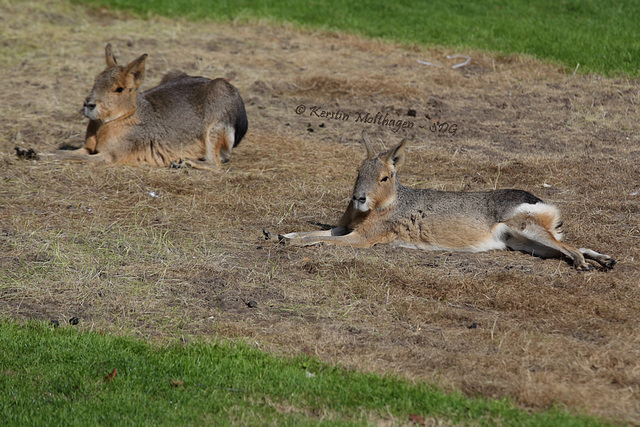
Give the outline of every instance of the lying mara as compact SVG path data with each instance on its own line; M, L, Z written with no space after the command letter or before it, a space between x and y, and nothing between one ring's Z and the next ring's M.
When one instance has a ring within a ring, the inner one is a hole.
M182 72L174 71L165 75L159 85L143 92L139 90L144 79L147 54L142 55L125 66L118 65L109 43L105 49L106 69L97 76L93 87L83 106L83 113L89 120L83 148L71 151L58 150L55 157L66 159L75 159L101 163L145 164L157 166L177 166L188 165L201 168L219 167L221 163L228 160L233 148L238 145L247 131L248 123L243 101L237 89L226 80L189 76Z
M577 270L586 271L594 267L584 259L593 260L606 269L614 267L616 261L610 257L585 248L576 249L561 242L562 235L559 209L525 191L512 189L478 192L456 192L427 189L414 189L403 186L396 177L405 159L405 140L389 150L376 155L368 138L363 135L367 156L360 168L349 205L336 227L330 230L290 233L279 237L286 242L296 245L310 245L321 243L365 247L386 243L415 249L482 252L480 251L512 249L543 257L566 257Z

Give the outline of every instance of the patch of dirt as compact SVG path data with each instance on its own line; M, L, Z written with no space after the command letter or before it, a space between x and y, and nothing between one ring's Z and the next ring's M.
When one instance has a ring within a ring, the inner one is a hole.
M637 81L565 74L553 66L520 57L399 46L342 34L303 31L263 24L222 24L135 18L122 14L50 1L4 2L0 10L7 23L0 51L3 55L0 135L0 316L65 321L78 316L80 328L134 334L162 342L177 337L238 338L279 354L311 353L328 362L433 382L474 396L509 397L526 408L546 408L555 405L636 424L640 422L639 262L640 256L640 126L637 121L640 89ZM561 207L567 243L611 254L619 261L613 271L575 272L565 261L540 259L515 252L468 253L422 252L382 246L364 250L332 247L289 248L264 240L263 229L278 233L322 228L319 224L335 224L345 207L364 151L358 140L365 129L378 149L408 138L407 161L399 176L404 185L453 190L523 188ZM110 41L121 63L148 52L145 89L157 84L164 73L177 68L199 75L230 78L246 101L250 130L221 173L119 166L93 168L85 164L52 162L43 155L59 146L81 146L86 124L79 111L97 73L104 67L104 46ZM451 52L472 56L471 65L455 70L425 66L416 61L440 62ZM412 124L399 130L357 119L378 114ZM36 151L41 160L17 157L15 149ZM456 132L440 131L435 124L456 124Z

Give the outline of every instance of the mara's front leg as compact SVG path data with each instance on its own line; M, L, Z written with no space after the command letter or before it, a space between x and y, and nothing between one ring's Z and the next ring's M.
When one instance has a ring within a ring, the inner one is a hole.
M355 231L345 234L346 229L342 227L338 227L328 230L294 233L290 233L279 236L280 240L296 246L309 246L322 243L362 248L372 246L376 242L371 242L359 233Z
M112 162L111 158L103 153L91 154L86 147L83 147L78 149L72 150L57 150L51 153L48 153L45 155L55 160L73 160L87 162L95 164L106 164Z
M293 232L282 235L278 235L278 239L286 244L290 244L296 246L307 246L315 244L320 243L317 239L331 236L331 230L318 230L320 231L297 232Z

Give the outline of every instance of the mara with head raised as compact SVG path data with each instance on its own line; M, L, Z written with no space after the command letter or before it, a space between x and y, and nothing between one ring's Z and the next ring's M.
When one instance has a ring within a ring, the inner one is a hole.
M248 124L243 101L237 89L225 80L189 76L182 72L170 72L164 76L159 85L143 92L139 90L144 78L147 54L142 55L124 67L118 64L109 43L105 47L106 67L95 79L94 85L83 106L83 113L89 120L83 148L71 151L58 150L55 155L60 158L85 160L100 163L146 164L159 166L186 165L207 169L211 166L218 166L229 159L233 147L237 146L247 131Z
M467 251L475 252L511 249L543 257L566 257L577 270L585 271L593 268L584 258L595 261L604 269L612 268L616 262L611 257L585 248L577 249L562 243L561 225L559 211L555 206L546 203L526 191L509 189L479 192L458 192L408 188L400 184L396 176L405 159L405 140L389 150L376 155L368 138L363 134L367 155L360 168L348 208L340 220L338 226L330 230L290 233L280 236L283 241L296 245L310 245L322 243L363 247L386 243L410 248L426 250Z

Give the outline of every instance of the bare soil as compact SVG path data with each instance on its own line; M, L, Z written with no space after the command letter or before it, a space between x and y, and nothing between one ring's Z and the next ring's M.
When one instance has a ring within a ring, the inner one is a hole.
M76 315L82 329L139 335L149 340L241 339L278 354L311 353L323 360L363 370L395 374L475 395L511 398L521 406L536 409L554 405L640 425L640 145L638 117L640 87L637 81L565 74L558 67L522 57L404 46L341 34L306 31L262 22L202 23L151 18L147 20L48 0L16 2L0 0L1 42L0 147L0 316L66 321ZM612 271L575 272L564 260L545 260L514 252L465 253L423 252L381 246L363 250L333 247L291 248L264 239L263 228L274 234L334 225L345 208L364 150L359 142L362 129L381 147L409 138L408 159L400 178L405 185L458 190L521 188L559 206L564 215L566 242L610 254L619 262ZM250 130L221 172L119 166L93 167L83 164L17 158L14 147L42 154L64 145L81 146L86 123L79 111L96 75L104 66L103 46L110 41L121 63L148 52L145 89L157 84L164 73L177 68L195 75L229 78L240 90L247 105ZM356 120L368 113L411 123L401 130ZM419 64L418 59L452 66L446 54L470 55L470 65L457 69ZM446 123L456 131L432 131L434 123Z

